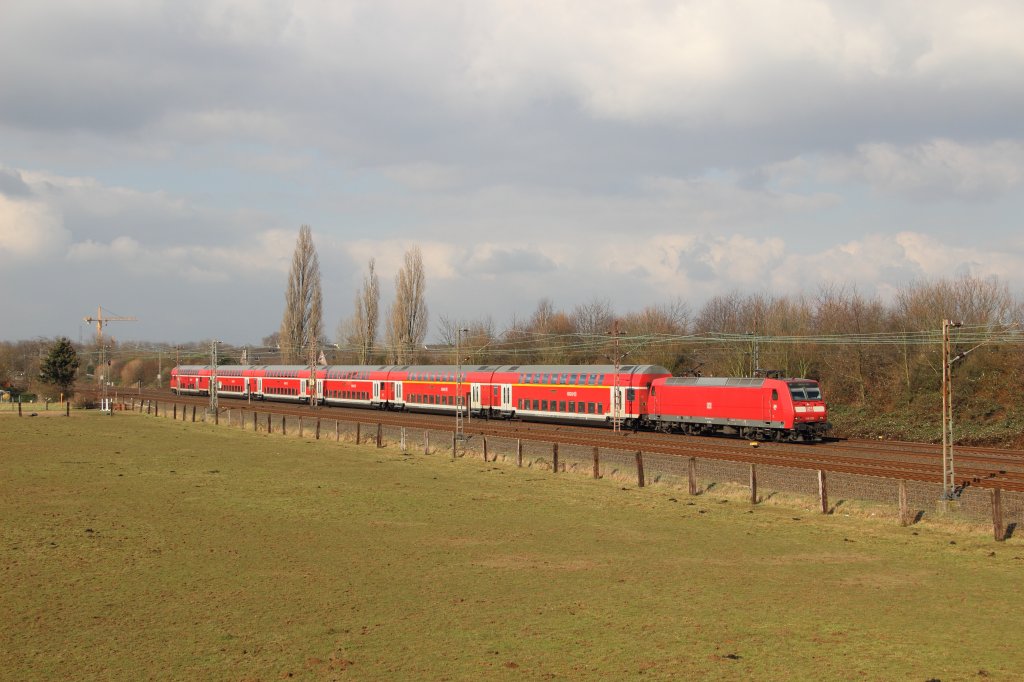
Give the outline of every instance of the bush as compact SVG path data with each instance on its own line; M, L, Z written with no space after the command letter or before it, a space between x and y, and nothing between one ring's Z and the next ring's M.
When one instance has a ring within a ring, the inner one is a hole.
M96 401L91 397L86 395L76 395L71 401L72 406L76 409L94 409L97 405Z

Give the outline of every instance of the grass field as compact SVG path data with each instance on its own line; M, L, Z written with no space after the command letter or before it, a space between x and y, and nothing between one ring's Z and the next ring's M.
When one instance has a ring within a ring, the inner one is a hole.
M1000 545L979 529L974 535L775 507L760 507L656 486L648 489L440 455L422 456L130 415L77 414L69 418L0 416L0 566L0 679L428 679L902 679L919 680L1020 679L1024 666L1020 629L1024 604L1024 544L1017 538Z

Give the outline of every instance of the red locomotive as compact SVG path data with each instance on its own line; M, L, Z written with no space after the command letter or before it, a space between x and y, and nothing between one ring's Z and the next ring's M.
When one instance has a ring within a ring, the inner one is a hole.
M459 368L448 365L400 366L319 366L312 378L309 365L230 365L226 366L183 366L172 369L171 388L174 393L209 395L212 380L219 396L261 400L274 400L402 410L454 413L460 404L474 416L606 425L618 417L625 428L645 428L693 434L723 433L761 440L819 440L829 427L826 408L817 382L803 379L675 378L663 367L652 365L628 365L617 368L609 365L478 365Z
M724 433L759 440L819 441L830 427L827 418L827 408L817 382L803 379L692 377L655 379L651 388L648 419L661 430L669 432L675 431L690 434Z

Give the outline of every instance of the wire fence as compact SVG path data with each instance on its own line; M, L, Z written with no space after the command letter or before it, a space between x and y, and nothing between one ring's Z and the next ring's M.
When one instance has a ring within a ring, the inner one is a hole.
M973 524L991 523L996 541L1006 540L1024 523L1024 494L968 487L955 502L941 501L942 484L780 466L733 462L707 457L690 457L555 443L541 440L472 435L458 441L453 430L415 428L382 424L368 415L366 420L343 420L328 416L298 416L235 408L216 412L176 401L130 400L122 404L122 409L188 422L209 423L253 432L400 449L402 453L477 458L547 471L613 479L635 486L662 485L701 495L748 495L753 504L772 502L808 506L808 502L821 513L842 513L852 510L910 525L926 517L942 516Z

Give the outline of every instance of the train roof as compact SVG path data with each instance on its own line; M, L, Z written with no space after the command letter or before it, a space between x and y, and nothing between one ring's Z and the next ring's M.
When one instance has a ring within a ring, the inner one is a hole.
M672 377L664 380L664 385L691 386L700 386L704 387L715 386L742 387L763 387L767 381L781 381L795 385L818 385L816 381L811 379L791 378L748 377Z
M463 372L485 371L496 372L547 373L614 373L616 369L614 365L502 365L495 364L485 365L473 365L465 364L461 366ZM325 369L330 372L347 371L403 371L426 372L452 372L457 370L457 365L318 365L318 369ZM218 365L217 369L227 370L264 369L299 371L308 369L310 365L300 364L292 365ZM638 365L622 365L618 368L620 372L635 374L670 374L669 370L661 366L636 364ZM205 370L214 369L213 365L180 365L174 369Z
M665 380L664 385L683 386L720 387L762 387L768 379L763 377L745 378L747 377L673 377Z
M614 373L616 369L614 365L493 365L462 365L462 371L481 371L504 372L537 373ZM456 365L407 365L390 367L391 370L423 372L443 372L456 370ZM618 368L620 372L643 374L661 373L671 374L666 368L654 365L623 365Z

